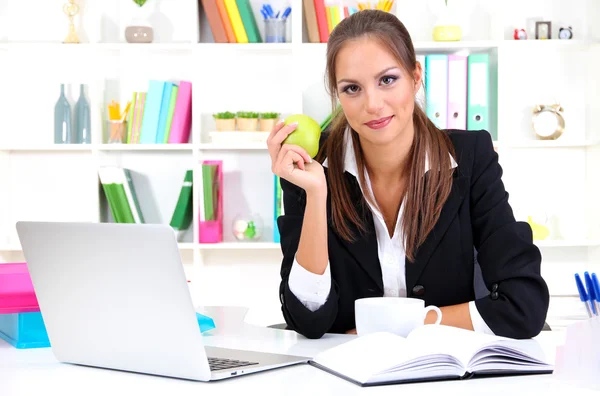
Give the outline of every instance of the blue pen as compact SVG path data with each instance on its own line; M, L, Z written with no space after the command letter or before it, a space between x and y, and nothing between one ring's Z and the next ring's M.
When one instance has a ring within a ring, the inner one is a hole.
M600 283L595 273L592 273L591 278L592 276L592 285L594 289L596 299L595 304L596 302L596 311L599 316L600 314Z
M290 8L292 7L287 7L282 16L282 19L286 19L289 15L290 14L292 9Z
M263 16L264 19L268 19L268 16L265 10L263 9L260 10L260 11Z
M266 4L266 8L268 13L271 18L274 18L274 14L273 10L270 5L271 4Z
M576 283L577 287L580 297L581 301L585 304L586 310L588 314L588 317L592 318L592 314L589 303L589 297L585 289L578 273L576 273L575 276Z
M596 296L595 289L590 275L587 271L585 272L584 273L584 277L587 290L589 295L590 303L591 308L593 315L598 316L598 309L596 300Z

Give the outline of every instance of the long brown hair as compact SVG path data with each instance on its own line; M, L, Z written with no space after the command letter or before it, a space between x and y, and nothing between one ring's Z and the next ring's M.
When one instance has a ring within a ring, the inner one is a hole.
M326 87L332 101L332 110L334 114L331 122L330 133L317 158L322 161L326 155L328 162L328 175L331 197L333 224L340 236L350 242L358 236L352 234L351 225L355 225L361 233L367 232L367 227L357 208L357 202L352 202L349 187L344 176L344 132L349 126L348 122L337 104L337 87L335 71L335 64L337 55L346 42L351 40L366 37L374 38L385 46L411 76L416 67L416 56L410 35L403 24L393 14L376 10L362 10L341 21L331 34L327 43L326 78ZM407 187L404 197L404 206L401 226L406 257L413 262L418 247L422 244L438 220L442 208L452 188L452 171L449 153L454 157L453 145L445 132L438 129L415 102L413 117L415 133L408 160L409 172ZM364 159L357 134L351 130L358 168L360 184L365 192ZM428 159L430 171L425 174L426 157Z

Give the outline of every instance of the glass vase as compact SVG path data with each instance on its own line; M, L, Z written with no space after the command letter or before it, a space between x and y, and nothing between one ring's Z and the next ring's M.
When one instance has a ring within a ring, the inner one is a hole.
M84 86L82 83L80 86L80 95L78 100L75 106L75 143L82 144L91 144L91 130L90 126L91 122L90 115L90 107L88 102L85 97Z
M54 127L54 144L67 144L71 143L72 135L71 107L65 95L64 88L64 84L61 84L61 92L59 97L55 106Z

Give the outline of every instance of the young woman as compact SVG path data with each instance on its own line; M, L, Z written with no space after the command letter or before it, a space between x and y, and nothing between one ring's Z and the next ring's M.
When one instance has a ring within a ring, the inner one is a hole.
M328 42L326 76L333 103L339 102L341 109L332 122L329 133L322 136L320 151L314 161L301 147L281 143L296 127L278 124L269 136L268 143L273 172L280 176L284 197L284 215L278 219L283 254L280 293L283 314L288 327L309 338L318 338L327 333L355 332L354 301L362 297L387 296L419 298L442 309L442 324L513 338L528 338L537 335L543 327L549 303L548 287L540 275L541 253L532 240L532 231L527 223L515 221L501 177L502 171L488 131L438 130L414 100L423 80L423 68L417 61L409 33L396 17L383 11L365 10L344 19L331 34ZM474 289L475 257L478 261L489 295L476 300ZM436 312L429 312L424 323L435 323Z

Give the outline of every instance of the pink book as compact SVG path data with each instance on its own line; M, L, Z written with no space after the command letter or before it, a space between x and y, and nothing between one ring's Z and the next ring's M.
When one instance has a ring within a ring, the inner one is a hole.
M190 82L186 81L180 81L172 123L170 131L168 143L173 144L188 143L191 131L192 115L192 87Z
M447 129L466 129L467 123L467 56L457 55L448 55L448 86L447 109Z

